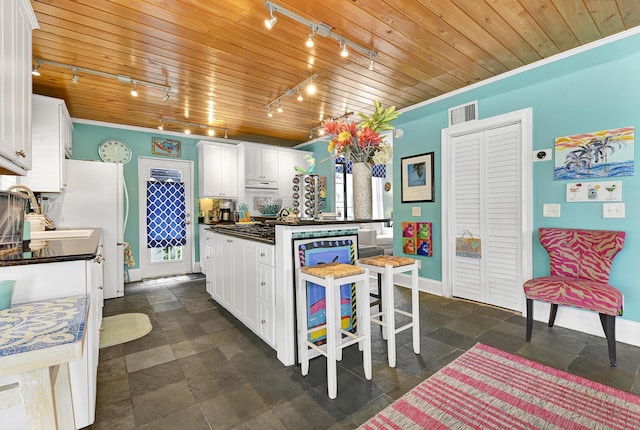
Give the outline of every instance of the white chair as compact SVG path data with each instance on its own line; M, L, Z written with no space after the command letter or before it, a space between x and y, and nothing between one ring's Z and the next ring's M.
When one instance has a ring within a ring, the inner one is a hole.
M416 261L412 258L387 255L381 255L358 259L358 265L373 273L382 274L382 290L381 294L382 310L370 315L371 322L381 325L383 330L383 338L387 340L388 362L390 367L396 367L396 343L395 338L396 334L410 328L413 328L413 349L416 354L420 354L419 312L418 267ZM395 308L394 298L393 275L405 272L411 272L412 310L408 312ZM410 317L412 321L396 329L395 315L396 313Z
M337 361L342 358L342 349L358 342L359 348L363 353L363 366L366 379L370 380L372 376L370 322L368 282L369 274L368 270L354 265L338 263L331 263L314 266L305 266L298 269L297 274L297 289L296 293L298 338L298 353L301 366L302 375L307 376L309 368L309 354L310 348L327 357L328 397L334 400L337 396ZM312 328L308 328L307 313L308 305L306 284L307 280L325 288L326 323ZM340 305L340 285L356 283L356 325L357 329L355 334L342 329ZM319 331L326 329L326 344L322 348L309 340L309 334ZM345 335L347 340L342 340Z

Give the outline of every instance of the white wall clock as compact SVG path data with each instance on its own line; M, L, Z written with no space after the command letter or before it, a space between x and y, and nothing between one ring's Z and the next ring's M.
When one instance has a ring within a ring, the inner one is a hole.
M100 143L98 150L100 159L105 162L118 163L126 164L132 159L132 152L129 146L125 143L119 140L113 139L108 139Z

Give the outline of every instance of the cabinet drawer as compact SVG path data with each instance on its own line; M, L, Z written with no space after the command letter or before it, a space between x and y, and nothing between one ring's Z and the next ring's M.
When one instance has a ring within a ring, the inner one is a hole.
M274 245L261 245L263 244L257 246L258 256L258 263L267 265L272 267L275 265L274 258Z

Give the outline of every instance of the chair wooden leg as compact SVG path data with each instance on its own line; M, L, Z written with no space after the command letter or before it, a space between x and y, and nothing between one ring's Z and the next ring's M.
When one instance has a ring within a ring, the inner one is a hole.
M558 307L558 305L552 303L551 305L550 314L549 318L548 327L553 327L557 313Z
M609 356L610 363L611 367L617 367L616 353L615 330L615 316L606 314L600 313L600 319L607 339Z
M527 312L526 319L527 317L526 326L526 340L528 343L531 339L533 322L533 300L531 299L526 299L526 304Z

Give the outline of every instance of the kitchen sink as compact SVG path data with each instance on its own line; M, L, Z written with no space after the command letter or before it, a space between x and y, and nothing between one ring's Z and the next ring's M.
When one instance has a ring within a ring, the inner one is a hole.
M31 231L31 240L42 240L65 239L75 238L74 239L86 238L92 235L94 230L92 229L55 229L57 230L41 231Z

